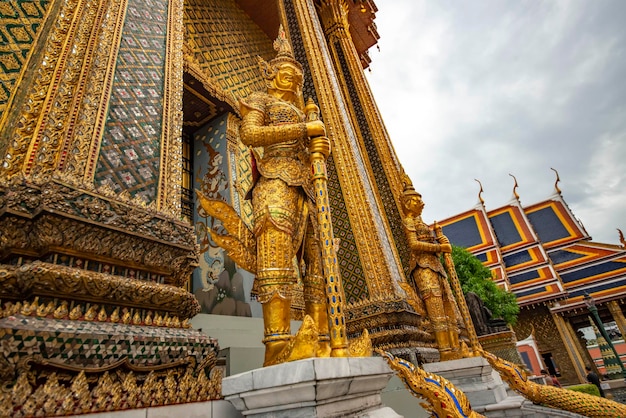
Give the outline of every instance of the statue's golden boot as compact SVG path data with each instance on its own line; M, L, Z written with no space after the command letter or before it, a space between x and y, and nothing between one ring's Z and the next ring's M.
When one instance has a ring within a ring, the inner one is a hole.
M264 322L264 337L263 342L265 346L265 353L264 366L280 363L277 360L282 352L292 339L290 331L290 315L291 299L280 295L279 292L274 292L270 298L262 302L262 307Z
M288 346L292 339L291 334L286 336L278 336L270 337L266 336L263 341L265 345L265 351L264 366L267 366L280 363L279 359L285 357L283 352Z
M460 347L459 336L459 335L454 326L452 326L448 328L448 336L450 343L450 347L453 349L458 348Z
M329 327L327 311L325 303L319 303L307 302L305 305L305 314L311 317L317 328L318 334L318 347L315 356L318 357L329 357L331 352Z
M450 344L452 355L450 359L459 359L464 357L462 348L459 339L459 335L457 331L456 332L456 327L451 327L448 332Z
M435 331L435 338L440 355L440 361L445 361L453 359L453 351L450 345L449 335L447 330L441 330L439 331Z
M318 349L318 335L317 328L311 316L305 315L301 326L297 334L285 344L281 345L278 351L272 350L271 356L268 358L268 348L266 344L266 360L263 366L268 366L281 363L315 357ZM273 350L279 346L272 346Z

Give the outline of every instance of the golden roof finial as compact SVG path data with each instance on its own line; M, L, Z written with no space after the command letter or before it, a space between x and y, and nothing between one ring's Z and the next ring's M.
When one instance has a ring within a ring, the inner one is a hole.
M403 194L406 195L412 194L416 194L420 195L415 190L411 180L409 176L404 172L403 171L402 176Z
M509 174L514 180L513 194L516 199L519 200L519 195L516 190L518 188L518 184L517 180L515 176L509 173Z
M623 232L622 233L621 229L617 228L617 230L619 234L619 239L622 246L626 248L626 240L625 240Z
M277 57L281 57L285 56L289 57L293 59L294 58L291 46L286 36L286 31L285 33L282 23L279 27L278 34L277 38L274 40L273 45L274 50L278 52Z
M558 186L559 181L560 183L560 179L559 174L557 170L553 168L549 168L552 170L556 173L556 180L554 186L556 192L560 195L561 193L561 191L559 187Z
M478 195L479 202L484 206L485 201L484 200L482 197L483 189L482 183L477 179L473 179L480 185L480 189Z

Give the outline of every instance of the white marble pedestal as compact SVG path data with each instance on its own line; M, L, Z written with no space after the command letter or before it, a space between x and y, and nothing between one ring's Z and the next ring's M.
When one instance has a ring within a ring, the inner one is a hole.
M286 363L254 370L225 378L222 382L222 395L238 410L246 417L265 418L336 417L403 418L390 408L383 406L381 399L381 392L386 386L392 374L385 361L381 358L367 357L369 358L315 358Z

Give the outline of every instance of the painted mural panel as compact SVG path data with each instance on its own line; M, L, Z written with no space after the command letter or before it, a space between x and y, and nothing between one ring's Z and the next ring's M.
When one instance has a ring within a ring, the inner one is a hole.
M208 216L196 202L194 208L194 223L201 254L198 268L194 271L193 290L201 306L203 313L239 316L261 316L260 305L250 297L254 275L238 267L223 250L214 243L208 233L208 229L222 229L220 221ZM194 169L193 176L194 188L201 191L210 198L219 198L239 209L238 201L233 205L233 195L237 196L233 186L238 179L234 175L238 170L229 167L229 162L234 160L233 155L236 150L230 149L226 135L228 114L217 118L194 134Z

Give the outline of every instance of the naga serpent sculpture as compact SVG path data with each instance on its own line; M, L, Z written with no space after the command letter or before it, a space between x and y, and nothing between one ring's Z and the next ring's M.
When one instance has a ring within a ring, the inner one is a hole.
M553 408L567 411L593 418L605 418L626 417L626 405L600 397L553 386L538 384L529 380L525 372L517 366L481 349L481 354L509 385L513 389L534 403L541 404Z
M509 385L513 389L534 403L560 410L567 411L593 418L605 418L626 417L626 405L600 397L553 386L538 384L529 380L525 372L517 366L479 348L478 351ZM427 400L420 405L435 416L450 418L475 418L484 416L472 410L471 406L464 393L445 378L429 373L407 361L382 350L374 350L383 357L403 382L412 395Z
M427 402L419 403L423 408L430 412L435 416L443 418L477 418L484 416L472 410L471 406L464 393L458 389L450 382L446 379L440 376L427 372L407 361L377 348L375 351L382 356L401 379L413 396L425 399Z

